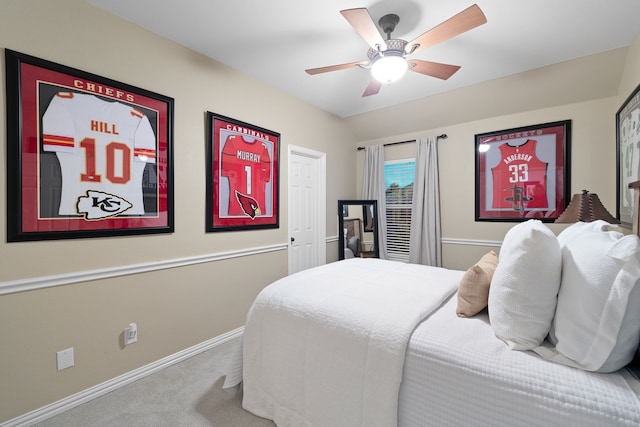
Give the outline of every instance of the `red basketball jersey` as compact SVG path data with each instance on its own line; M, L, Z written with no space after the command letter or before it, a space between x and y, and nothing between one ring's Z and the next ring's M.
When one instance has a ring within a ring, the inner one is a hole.
M530 139L520 146L512 146L506 143L499 146L501 156L500 163L492 169L493 183L493 194L492 207L497 209L504 208L511 208L517 210L548 207L547 194L547 163L541 161L536 155L536 140Z

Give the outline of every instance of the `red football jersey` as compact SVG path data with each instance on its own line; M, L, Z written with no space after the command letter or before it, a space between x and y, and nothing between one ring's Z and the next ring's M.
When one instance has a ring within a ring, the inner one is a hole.
M79 199L87 196L87 191L99 191L125 200L133 206L124 213L130 215L144 215L142 184L145 165L156 161L156 138L146 114L120 102L102 100L94 95L68 92L58 92L52 100L43 116L42 125L43 151L56 152L62 175L62 192L59 211L59 215L76 215L80 213L77 206Z
M547 163L541 161L536 155L536 140L530 139L520 146L512 146L506 143L499 146L501 156L500 163L492 169L493 183L493 194L492 207L497 209L502 208L511 208L522 212L524 209L541 208L548 208L547 193Z
M236 195L236 191L242 196L248 196L256 201L258 210L256 215L265 215L267 207L265 197L267 185L271 180L271 160L266 144L257 139L248 141L239 135L230 135L226 139L222 152L221 161L221 174L229 179L229 200L228 215L250 215L243 207L241 202Z

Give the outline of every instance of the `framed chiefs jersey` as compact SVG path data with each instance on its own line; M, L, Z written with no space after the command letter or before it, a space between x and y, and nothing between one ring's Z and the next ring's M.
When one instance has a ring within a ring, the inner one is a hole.
M263 128L207 111L207 190L206 199L207 213L206 232L256 229L279 228L279 168L280 134Z
M530 219L538 219L544 222L552 222L561 215L568 203L569 181L569 146L572 121L568 120L475 135L476 181L475 203L476 211L475 221L524 221Z
M7 179L8 185L7 238L8 242L173 232L173 183L172 150L173 128L173 99L168 97L65 66L10 50L5 50L7 107Z

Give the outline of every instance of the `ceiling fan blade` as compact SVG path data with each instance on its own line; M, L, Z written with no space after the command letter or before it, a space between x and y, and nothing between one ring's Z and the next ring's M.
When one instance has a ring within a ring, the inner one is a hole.
M355 8L351 9L343 10L340 12L362 38L366 41L368 45L374 49L376 49L378 45L384 48L386 45L384 40L366 8Z
M363 66L368 66L370 62L366 61L360 61L358 62L354 62L336 65L309 69L305 70L308 74L313 75L328 72L341 70L355 67L360 65Z
M410 53L430 47L470 30L487 22L485 15L477 4L475 4L466 9L419 36L407 44L405 49L406 53Z
M415 72L434 77L444 80L446 80L459 70L462 67L453 65L413 59L408 61L410 65L409 70Z
M362 96L363 97L374 95L378 93L382 85L383 84L374 78L372 78L369 83Z

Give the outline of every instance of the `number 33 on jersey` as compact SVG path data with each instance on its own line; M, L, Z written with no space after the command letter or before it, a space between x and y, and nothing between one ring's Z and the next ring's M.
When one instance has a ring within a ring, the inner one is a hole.
M83 215L88 219L101 219L124 213L128 215L144 215L142 180L145 165L156 161L156 139L148 119L144 113L119 102L109 102L92 95L67 92L58 92L53 98L42 119L43 151L55 152L60 163L62 178L62 186L59 215Z

